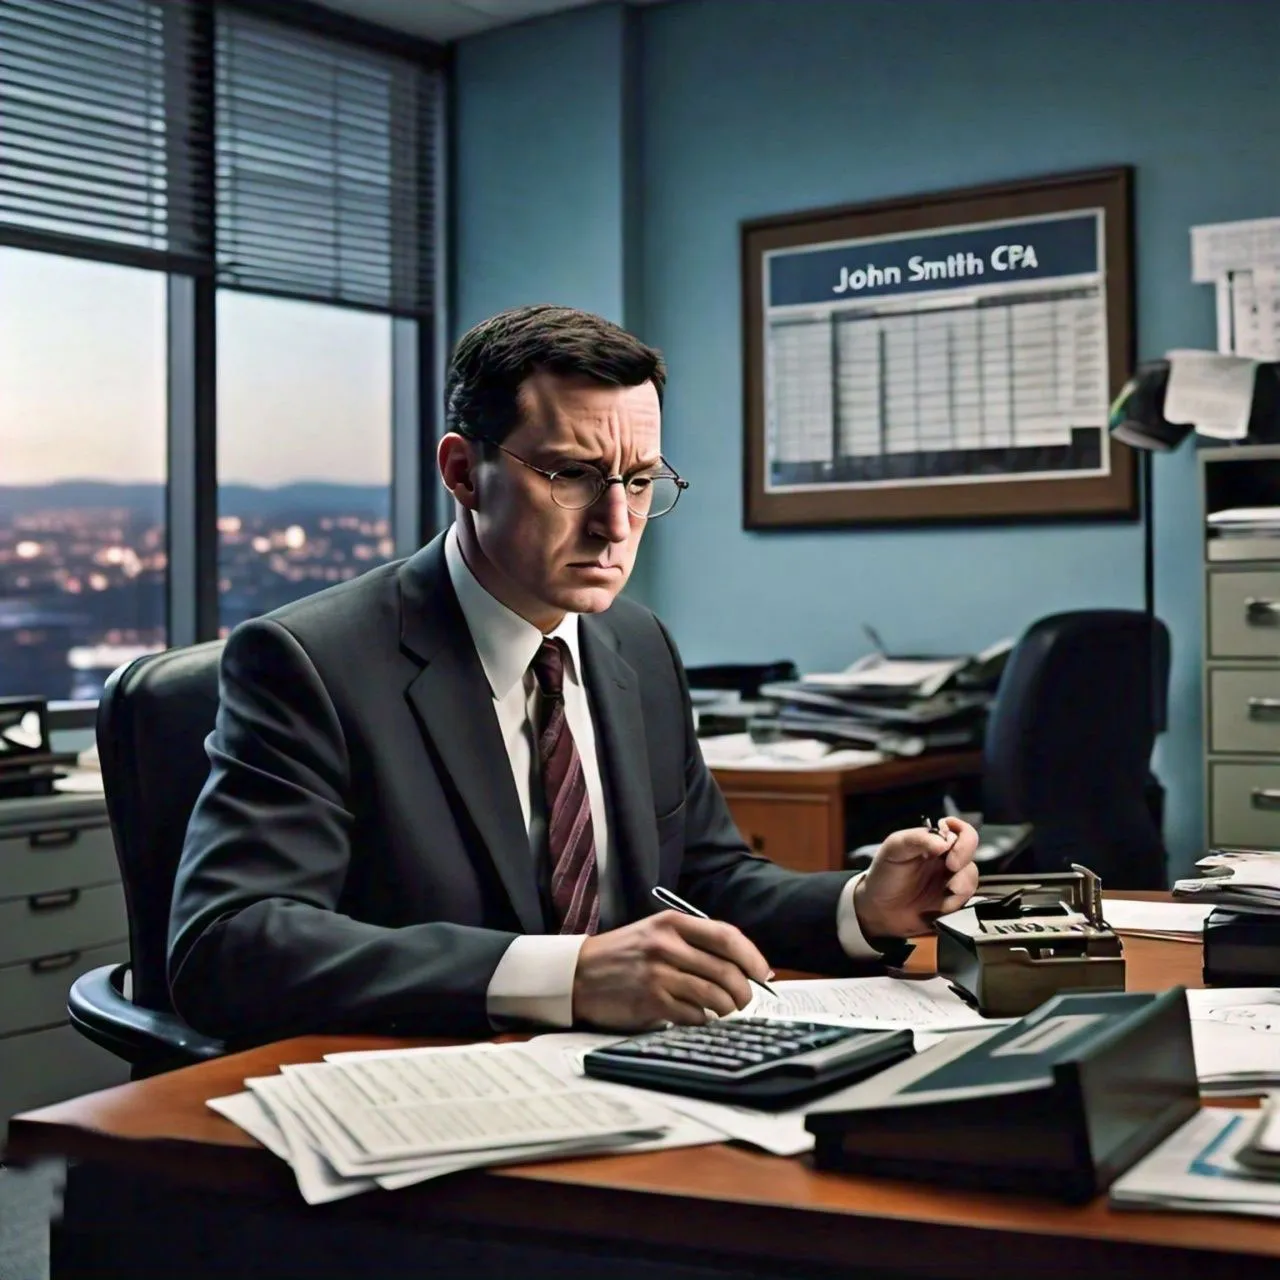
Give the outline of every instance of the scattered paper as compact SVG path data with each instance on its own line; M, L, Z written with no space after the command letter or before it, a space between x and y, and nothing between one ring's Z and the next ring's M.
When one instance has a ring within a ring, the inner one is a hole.
M801 678L804 685L843 690L890 690L900 692L913 692L920 697L930 697L940 691L944 685L968 664L970 658L914 659L893 659L877 653L863 656L841 672L807 674Z
M1117 932L1166 940L1184 940L1195 942L1202 938L1205 921L1213 909L1213 905L1179 902L1151 902L1111 898L1103 895L1103 915L1107 924Z
M1173 896L1177 899L1244 907L1251 911L1280 911L1280 853L1271 851L1233 850L1218 850L1199 860L1196 865L1201 872L1199 877L1176 880L1173 887Z
M798 980L773 983L778 998L758 990L749 1006L733 1017L761 1017L815 1021L862 1027L904 1028L923 1031L951 1028L1001 1025L997 1021L983 1018L955 992L945 979L938 977L916 979L877 976L861 978Z
M1215 988L1187 991L1197 1074L1203 1092L1248 1094L1280 1086L1280 988Z
M283 1066L281 1075L246 1079L247 1092L209 1101L209 1107L239 1125L290 1166L306 1203L323 1203L375 1188L394 1189L464 1169L618 1150L632 1150L720 1141L724 1136L662 1105L657 1095L587 1080L566 1069L553 1069L526 1045L487 1045L383 1051L335 1056L340 1061Z
M711 768L735 768L759 770L800 770L863 766L878 763L884 759L883 753L868 750L848 749L832 749L829 744L815 739L785 738L773 743L757 744L748 733L707 736L698 740L705 763Z
M1170 368L1163 415L1171 423L1192 425L1197 434L1224 440L1238 440L1246 437L1251 413L1257 364L1253 359L1198 350L1176 350L1168 352Z
M1110 1188L1110 1204L1117 1208L1220 1212L1280 1217L1280 1180L1259 1178L1238 1161L1238 1155L1256 1121L1256 1112L1229 1108L1211 1107L1202 1109L1118 1179Z

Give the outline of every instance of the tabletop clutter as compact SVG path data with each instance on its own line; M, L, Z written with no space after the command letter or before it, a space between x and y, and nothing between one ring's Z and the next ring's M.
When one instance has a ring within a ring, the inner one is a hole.
M1169 904L1110 899L1087 868L1036 877L983 877L978 898L938 923L938 974L775 982L738 1013L697 1028L662 1028L632 1036L577 1031L545 1033L524 1041L441 1047L399 1047L330 1054L321 1062L289 1064L207 1104L290 1166L303 1199L313 1205L376 1189L393 1190L470 1168L731 1142L840 1173L1036 1193L1078 1203L1106 1191L1114 1208L1169 1208L1280 1216L1280 964L1271 964L1269 981L1149 994L1124 991L1124 937L1207 940L1217 910L1261 909L1280 921L1280 855L1232 850L1204 859L1205 881L1179 881ZM1263 1110L1200 1106L1206 1094L1263 1095Z

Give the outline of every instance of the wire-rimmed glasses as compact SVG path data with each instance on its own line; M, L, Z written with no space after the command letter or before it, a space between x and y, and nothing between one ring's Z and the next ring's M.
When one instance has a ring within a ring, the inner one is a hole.
M500 444L478 437L469 437L491 445L531 470L548 479L553 501L565 510L583 510L595 504L612 484L623 485L628 510L635 516L646 519L655 519L670 512L678 502L681 492L689 487L689 481L679 476L663 458L627 476L605 474L599 467L583 462L569 462L553 471L537 466Z

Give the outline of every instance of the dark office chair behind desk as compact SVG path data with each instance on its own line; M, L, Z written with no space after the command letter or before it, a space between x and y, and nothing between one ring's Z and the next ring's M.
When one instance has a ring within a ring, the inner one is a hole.
M1135 610L1086 610L1041 618L1020 638L1004 670L988 724L984 748L984 819L996 823L1033 823L1034 831L1030 853L1019 860L1018 870L1057 871L1079 862L1097 872L1108 889L1165 889L1167 854L1151 799L1150 761L1156 733L1165 725L1170 647L1168 630L1163 623Z
M189 817L209 770L203 742L214 724L218 700L218 664L223 642L213 641L143 657L112 674L98 706L97 736L107 807L125 894L130 935L131 964L99 967L78 978L67 999L70 1021L87 1038L132 1064L135 1079L224 1053L223 1043L192 1030L176 1015L170 1003L166 975L167 932L172 889ZM129 976L132 990L126 996L125 975Z

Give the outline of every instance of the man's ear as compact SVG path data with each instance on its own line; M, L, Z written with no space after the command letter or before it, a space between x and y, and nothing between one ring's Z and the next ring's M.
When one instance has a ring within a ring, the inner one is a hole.
M480 460L479 447L472 442L456 432L449 432L442 437L437 447L437 463L445 487L459 504L468 509L475 509L478 504L477 472Z

